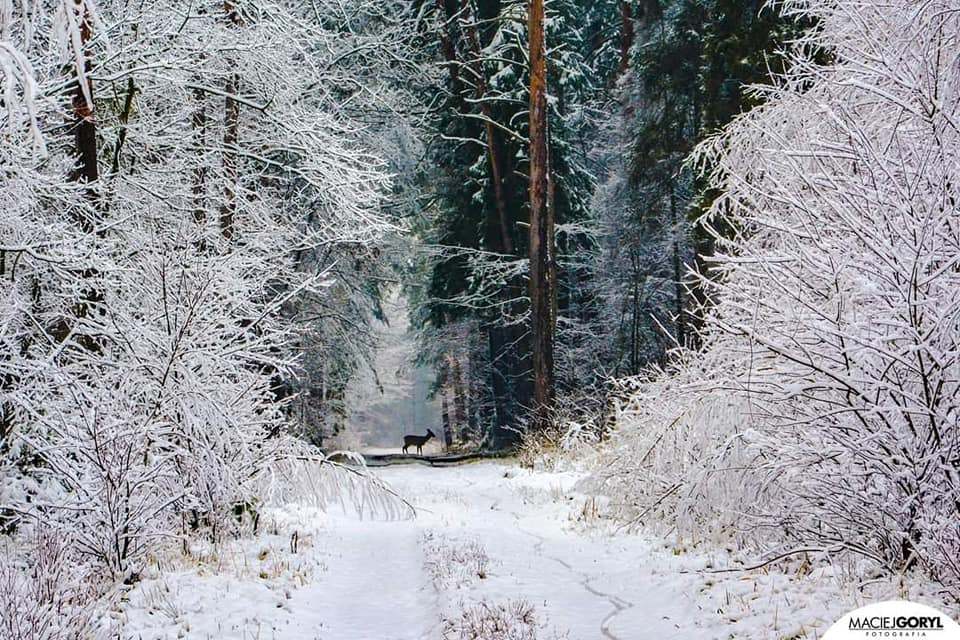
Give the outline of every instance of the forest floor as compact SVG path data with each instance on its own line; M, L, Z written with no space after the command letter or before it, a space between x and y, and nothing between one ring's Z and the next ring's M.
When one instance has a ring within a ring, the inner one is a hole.
M709 573L730 561L723 551L691 550L657 538L620 534L598 519L603 505L576 492L577 473L529 472L509 462L486 462L439 469L412 464L381 469L376 472L417 506L417 518L394 521L371 520L336 511L326 513L293 505L272 511L265 533L228 548L195 547L181 558L156 561L156 569L125 597L121 613L125 637L152 640L179 638L282 640L601 640L819 637L833 620L863 600L876 601L878 596L849 588L831 571Z

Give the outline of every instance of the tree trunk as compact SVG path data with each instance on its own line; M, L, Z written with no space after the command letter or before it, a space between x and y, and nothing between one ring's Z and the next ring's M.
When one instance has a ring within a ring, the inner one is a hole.
M511 427L514 421L513 403L510 394L510 383L511 371L505 351L509 342L506 338L506 328L493 326L486 327L489 351L491 387L493 394L495 416L493 427L491 431L491 446L496 449L504 449L513 446L517 440L517 434Z
M482 50L474 21L474 17L468 1L463 0L460 11L463 16L464 32L473 62L471 69L475 84L475 95L484 121L485 133L487 140L487 154L490 167L497 221L502 246L501 251L506 254L514 254L514 245L510 230L505 191L505 181L509 173L505 170L507 165L501 133L495 124L492 110L486 99L488 86L485 74L479 62L482 58Z
M676 333L676 340L681 346L686 346L686 320L685 316L681 261L678 235L680 231L677 227L679 221L677 216L674 185L671 185L670 203L672 220L674 228L673 249L672 261L675 293Z
M629 66L630 58L630 53L634 40L635 28L633 14L632 0L621 0L620 4L622 25L621 30L621 37L620 62L618 75L625 73Z
M70 177L74 181L90 185L86 191L87 199L92 203L96 202L97 196L92 185L99 179L98 162L97 133L94 115L93 88L89 75L91 71L91 62L86 50L86 46L92 36L91 24L85 6L80 25L81 44L83 48L83 75L78 72L72 91L74 147L77 163ZM91 232L96 229L96 220L85 214L81 214L79 222L84 231Z
M193 91L194 99L196 103L191 119L196 150L196 164L193 170L193 179L192 190L194 210L193 218L199 227L198 233L203 237L206 220L206 182L207 168L205 162L205 153L207 142L207 121L205 92L198 88Z
M631 344L631 375L637 375L640 369L639 356L639 339L640 306L641 302L640 297L641 293L639 279L639 275L634 275L632 315Z
M548 425L553 397L554 375L553 352L557 305L554 214L551 195L548 134L548 114L546 94L546 63L544 17L544 0L529 0L530 77L530 111L529 120L530 150L530 174L529 197L530 212L529 241L533 392L533 427L540 430Z
M502 246L502 252L508 255L513 255L515 250L510 232L505 193L505 165L503 149L503 144L500 133L493 123L493 114L488 104L484 102L481 106L481 112L484 117L488 151L488 158L491 170L491 181L493 185L495 205L497 212L497 217Z
M456 104L462 104L464 98L462 85L459 74L459 63L456 53L456 39L452 27L455 14L451 14L447 9L447 4L445 0L435 0L438 16L445 21L440 30L440 37L441 51L444 57L450 78L452 92L456 97Z
M111 173L115 174L119 172L121 160L122 149L127 137L129 118L131 114L136 88L133 77L128 77L127 90L122 110L118 118L121 125L114 150Z
M490 405L485 401L482 387L483 379L481 373L484 360L483 353L482 331L473 331L469 339L470 348L465 376L468 398L467 404L468 412L467 418L469 427L468 439L477 440L481 433L481 425L485 426L493 423L488 411Z
M450 356L452 383L454 398L454 417L455 429L462 440L462 433L466 426L467 400L463 380L461 363L459 358L455 356Z
M84 194L87 206L76 208L76 219L81 229L87 233L104 233L98 229L100 202L95 185L99 178L97 134L93 96L93 87L90 77L92 65L87 45L92 37L92 27L86 7L76 3L80 23L80 40L83 60L82 73L77 68L75 81L71 85L72 126L74 137L74 151L76 164L70 175L72 181L85 185ZM103 293L96 282L98 274L96 268L89 267L79 270L78 275L84 282L77 302L72 310L74 318L81 319L90 316L92 308L103 302ZM73 321L63 317L50 331L57 341L63 341L70 335ZM99 351L100 347L94 338L87 334L81 334L76 337L77 344L90 351Z
M225 102L225 127L223 141L224 200L220 208L220 228L222 236L229 242L233 237L237 203L237 193L238 173L236 152L239 136L240 105L232 96L236 95L239 87L239 77L235 74L231 74L226 84L225 91L227 95Z
M445 449L449 450L453 443L453 429L451 421L449 397L450 387L450 371L448 359L444 359L441 365L440 371L439 390L441 401L442 427Z
M220 208L220 228L222 236L229 242L233 239L237 205L238 168L237 163L237 149L239 137L240 103L233 97L238 94L240 81L239 74L231 72L225 85L225 126L223 142L224 200ZM227 21L234 26L242 26L242 19L232 0L226 0L223 6Z
M452 427L450 417L448 395L448 388L446 384L440 389L442 412L442 422L444 441L446 450L450 449L453 443L453 438Z

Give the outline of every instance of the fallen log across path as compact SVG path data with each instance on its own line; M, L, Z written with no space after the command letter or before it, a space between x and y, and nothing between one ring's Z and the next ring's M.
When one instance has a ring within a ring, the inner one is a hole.
M419 455L398 453L376 454L362 454L367 467L381 467L405 464L418 464L439 467L453 466L480 460L508 458L515 452L503 452L475 451L458 453L434 455ZM356 462L343 455L343 459L337 459L334 461L348 464Z

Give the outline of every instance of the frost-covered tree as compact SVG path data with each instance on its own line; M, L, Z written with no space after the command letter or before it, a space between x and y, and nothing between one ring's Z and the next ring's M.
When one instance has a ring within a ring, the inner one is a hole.
M698 148L697 158L718 194L704 221L718 246L714 280L703 279L714 306L708 316L704 354L688 354L671 372L650 382L635 381L621 442L633 480L617 481L620 465L604 477L624 490L633 520L665 518L688 534L731 533L778 554L799 550L827 554L854 553L892 572L920 565L957 595L960 527L957 383L959 249L957 220L958 112L960 15L950 3L872 3L819 0L786 3L785 10L815 25L793 48L788 72L757 94L763 103Z
M23 536L35 528L55 532L66 545L65 556L118 579L135 575L149 547L190 533L218 538L235 532L265 498L266 485L303 463L324 464L323 455L292 436L288 395L305 375L300 350L319 332L329 340L306 350L313 359L341 367L342 356L320 356L334 340L363 357L363 326L376 305L367 280L381 268L380 245L398 228L385 212L389 181L384 153L406 143L400 126L389 126L383 115L403 102L384 69L400 74L414 61L396 58L410 34L400 5L360 2L348 16L339 2L157 2L146 5L78 0L47 3L21 3L0 1L0 177L0 342L0 500L4 530Z
M685 277L690 265L706 271L705 261L713 252L713 239L696 220L716 195L683 164L695 145L738 114L755 106L759 100L744 88L782 68L785 60L777 52L800 27L795 17L782 16L778 5L765 6L763 2L727 2L723 0L675 0L626 3L624 18L632 27L622 31L625 57L621 65L607 126L602 129L602 143L597 153L600 186L594 194L592 216L599 245L589 282L597 301L598 326L615 328L598 337L591 351L598 354L598 365L616 375L635 374L649 363L663 363L668 350L677 344L698 345L699 308L705 302L702 285Z
M482 333L480 341L488 343L491 381L479 386L491 389L494 425L491 434L498 447L514 442L531 403L528 273L528 136L529 74L526 2L438 2L433 15L442 75L443 108L433 123L437 138L432 146L429 192L433 197L423 235L428 243L441 249L427 256L431 271L426 314L434 327L466 319ZM547 3L548 81L554 92L549 100L550 160L557 220L559 303L558 352L575 333L562 321L568 309L579 303L579 289L572 284L581 274L566 265L576 265L576 253L586 242L581 223L591 182L587 171L580 127L594 81L585 60L590 45L583 36L587 27L581 2Z

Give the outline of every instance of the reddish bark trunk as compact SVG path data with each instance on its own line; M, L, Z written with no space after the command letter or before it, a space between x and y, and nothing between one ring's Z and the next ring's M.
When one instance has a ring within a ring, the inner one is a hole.
M437 11L440 18L445 20L440 32L441 48L450 78L452 90L457 97L458 101L462 101L463 95L463 90L459 75L459 61L457 60L455 38L452 28L452 20L454 16L450 15L447 10L445 0L436 0Z
M556 278L554 217L550 179L548 131L548 111L546 95L546 62L543 0L529 0L530 76L530 126L530 173L529 196L530 211L529 242L532 351L534 428L541 429L547 426L553 397L554 360L553 352L556 317Z

